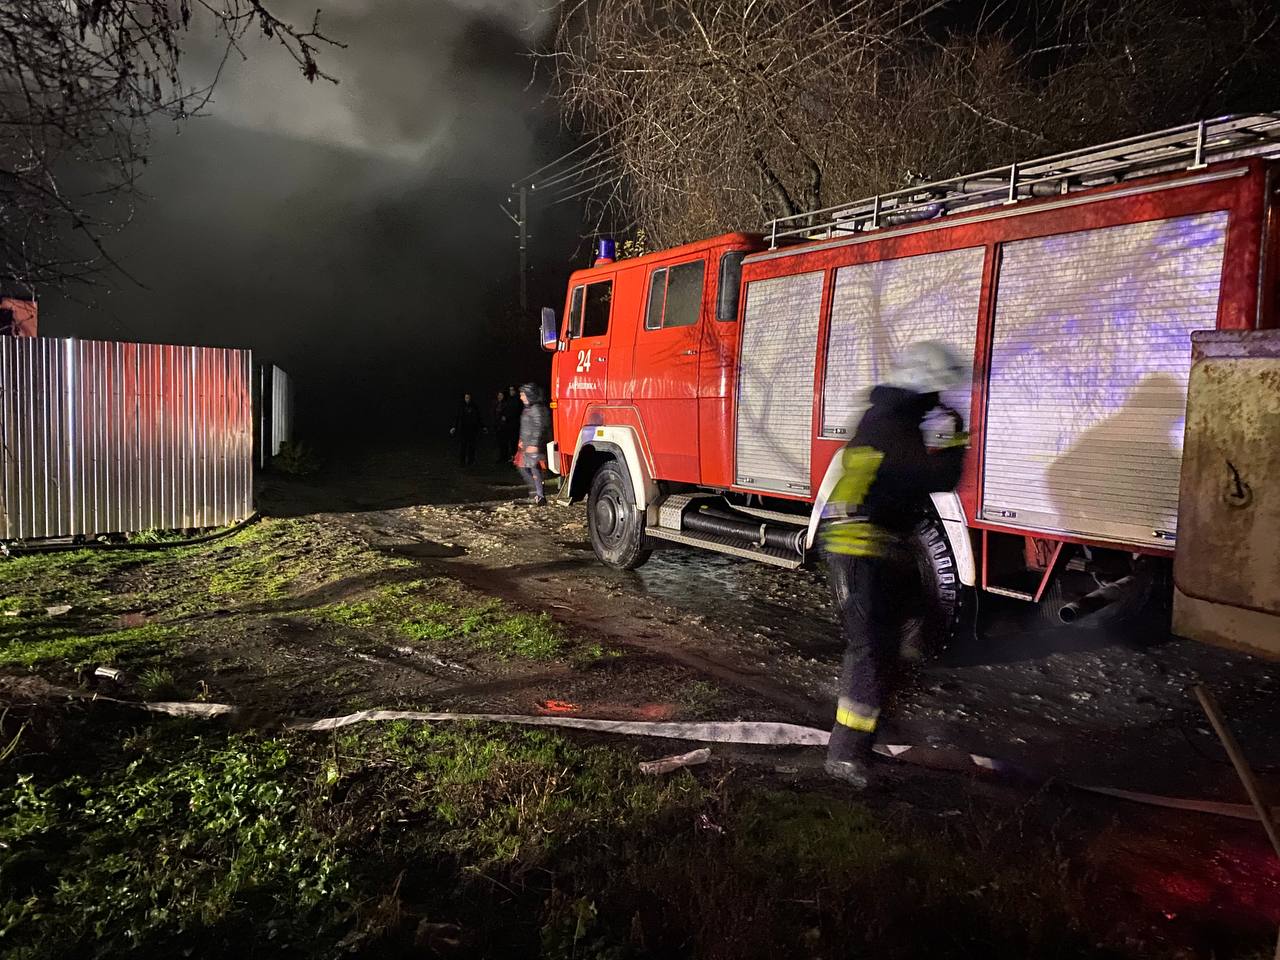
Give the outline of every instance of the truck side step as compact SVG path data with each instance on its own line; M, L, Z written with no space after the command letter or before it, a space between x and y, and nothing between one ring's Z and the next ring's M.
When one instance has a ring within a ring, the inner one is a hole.
M663 540L756 561L788 569L797 569L804 563L801 557L779 550L751 546L727 537L704 533L689 533L657 527L648 527L646 533L650 538Z
M1025 601L1034 601L1036 595L1032 592L1022 591L1010 588L988 585L983 588L986 592L997 595Z
M660 504L658 522L661 527L677 530L681 529L681 519L684 512L690 505L699 500L715 500L713 496L699 492L689 494L672 494L663 499Z

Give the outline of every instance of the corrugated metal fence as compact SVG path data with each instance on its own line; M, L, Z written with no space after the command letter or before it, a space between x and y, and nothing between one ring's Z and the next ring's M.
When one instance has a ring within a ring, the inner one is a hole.
M248 350L4 336L0 346L0 539L23 539L159 529L211 527L244 519L253 509L253 417L251 399L251 356Z

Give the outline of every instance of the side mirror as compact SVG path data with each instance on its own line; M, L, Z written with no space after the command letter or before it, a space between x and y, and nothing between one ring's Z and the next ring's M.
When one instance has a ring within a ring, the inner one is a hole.
M558 349L558 324L555 309L550 307L544 307L541 311L541 347L547 351L554 351Z

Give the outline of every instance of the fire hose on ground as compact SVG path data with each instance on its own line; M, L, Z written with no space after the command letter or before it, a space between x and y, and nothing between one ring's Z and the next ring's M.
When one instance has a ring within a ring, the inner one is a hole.
M786 747L826 747L829 731L799 724L770 721L693 722L609 720L557 715L462 713L369 709L332 717L283 722L283 729L295 732L323 732L367 722L403 721L432 723L453 722L481 722L580 730L609 734L708 743ZM1261 822L1271 830L1280 808L1267 810L1250 791L1254 805L1169 796L1075 782L1041 775L994 757L965 753L961 759L975 771L1040 782L1054 780L1081 791L1157 807ZM118 705L162 715L186 718L216 719L241 713L240 708L229 704L198 702L149 702L124 700L62 688L51 688L49 692L70 698ZM898 761L915 762L930 752L915 745L879 745L876 752Z

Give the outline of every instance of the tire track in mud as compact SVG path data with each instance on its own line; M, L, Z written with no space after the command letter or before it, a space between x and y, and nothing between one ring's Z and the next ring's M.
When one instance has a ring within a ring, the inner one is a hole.
M653 620L644 603L595 589L580 582L570 597L558 589L555 582L543 582L538 575L521 574L509 568L492 568L465 561L419 560L424 571L453 579L471 588L529 608L545 611L556 621L622 648L640 651L678 665L765 700L786 711L799 722L825 724L835 706L794 692L769 678L766 672L712 656L686 645L686 638L673 630L664 631L653 625L658 637L636 627L639 622ZM589 589L593 597L584 605L581 595ZM545 567L538 565L540 575L546 576ZM371 544L396 553L395 548ZM601 612L592 612L591 606L597 606Z

